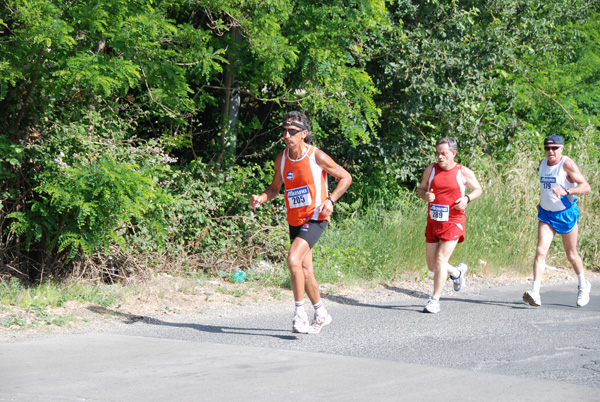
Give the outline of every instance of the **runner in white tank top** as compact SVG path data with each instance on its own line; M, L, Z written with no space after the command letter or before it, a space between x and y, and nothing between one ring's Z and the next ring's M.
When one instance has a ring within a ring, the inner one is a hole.
M548 158L544 158L541 162L539 170L540 186L540 206L548 211L559 212L571 207L576 200L575 195L557 196L553 191L554 187L569 190L577 186L577 183L573 183L568 180L566 173L563 167L566 161L572 161L568 156L562 156L561 160L556 164L552 166L548 165Z
M589 184L573 160L561 154L564 149L562 137L555 135L551 135L544 140L544 146L546 158L541 161L539 170L540 186L540 205L538 205L538 242L533 269L533 289L524 293L523 300L532 306L541 306L540 288L544 270L546 265L546 257L555 233L561 234L566 255L578 277L579 284L576 305L582 307L588 304L590 296L591 284L585 278L583 262L577 251L579 212L576 201L575 195L590 193L591 189Z

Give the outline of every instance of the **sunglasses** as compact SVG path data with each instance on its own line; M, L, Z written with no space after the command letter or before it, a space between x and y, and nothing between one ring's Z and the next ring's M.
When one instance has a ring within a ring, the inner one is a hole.
M284 135L287 133L288 133L292 136L293 136L305 130L299 129L287 129L283 128L282 135Z
M559 149L561 147L557 146L546 146L544 147L545 151L549 151L550 150L555 151Z

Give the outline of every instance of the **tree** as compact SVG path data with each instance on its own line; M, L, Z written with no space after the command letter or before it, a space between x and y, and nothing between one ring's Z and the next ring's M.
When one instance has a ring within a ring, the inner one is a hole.
M539 0L429 0L368 0L209 0L107 1L7 0L0 4L0 225L3 229L0 261L21 267L33 260L36 272L74 253L106 252L108 244L128 242L150 250L162 239L190 249L225 250L236 245L249 233L258 233L263 217L250 216L241 198L271 173L273 157L281 150L279 127L281 114L290 109L302 109L313 119L317 145L322 145L357 178L347 199L383 199L388 206L414 185L431 157L434 141L443 136L457 136L463 159L474 165L487 158L501 158L516 147L533 145L546 132L559 130L569 137L578 137L585 125L597 123L598 39L598 0L574 0L546 3ZM227 230L206 232L227 221ZM99 178L104 168L111 170L105 181ZM110 202L102 202L109 194L117 194ZM132 193L116 190L131 187Z
M533 67L543 66L539 73L547 75L549 67L578 49L589 54L575 38L581 38L583 25L597 10L598 2L584 0L559 2L496 0L487 2L473 1L427 1L398 0L386 3L394 29L385 31L384 39L376 38L365 45L376 50L366 68L379 90L374 102L382 109L380 135L376 141L351 152L353 160L362 160L361 174L379 184L392 184L399 181L410 186L418 182L420 174L431 160L433 145L440 137L451 136L458 138L461 160L473 164L486 155L497 158L527 138L540 138L517 109L524 94L532 102L528 104L537 109L542 105L539 90L535 100L530 97ZM561 82L557 75L554 82Z

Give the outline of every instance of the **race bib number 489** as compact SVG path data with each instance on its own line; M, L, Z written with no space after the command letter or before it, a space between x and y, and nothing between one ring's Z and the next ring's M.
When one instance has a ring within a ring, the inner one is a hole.
M290 208L297 208L311 205L312 202L309 190L307 186L303 186L298 188L292 189L286 191L286 195L288 202Z
M438 221L448 221L449 219L449 206L445 205L430 204L430 208L429 213L431 219Z

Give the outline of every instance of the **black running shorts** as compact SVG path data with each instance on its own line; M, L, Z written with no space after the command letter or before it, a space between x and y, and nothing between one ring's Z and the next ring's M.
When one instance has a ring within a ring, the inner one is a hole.
M328 225L328 221L324 220L319 221L315 220L311 220L300 226L295 226L289 225L290 243L293 243L296 237L304 239L309 245L311 249L312 249Z

